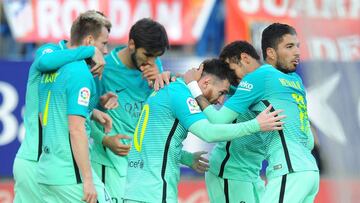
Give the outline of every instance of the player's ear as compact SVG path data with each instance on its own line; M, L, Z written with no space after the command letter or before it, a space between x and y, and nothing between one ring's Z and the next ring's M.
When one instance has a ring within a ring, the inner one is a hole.
M240 58L243 64L250 64L250 59L249 55L245 53L241 53Z
M95 40L94 39L92 35L88 35L84 38L83 42L85 42L83 44L87 46L90 45L94 45Z
M133 39L130 39L128 42L128 48L129 48L131 52L135 51L136 47L135 48L135 43Z
M266 50L267 58L272 59L270 60L275 60L276 58L276 52L274 48L268 47Z

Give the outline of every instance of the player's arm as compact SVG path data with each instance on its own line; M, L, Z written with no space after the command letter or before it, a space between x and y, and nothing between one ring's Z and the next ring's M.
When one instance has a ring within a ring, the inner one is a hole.
M204 151L195 152L193 153L183 150L181 150L181 156L180 163L189 167L199 173L204 173L208 170L209 166L209 160L203 157L202 156L202 155L208 153Z
M78 165L82 177L83 183L84 195L83 199L87 202L96 202L97 194L93 182L92 172L91 169L89 157L88 140L86 133L85 126L85 120L82 116L72 115L68 115L68 122L70 134L71 146L76 164Z
M37 67L38 71L43 72L47 72L55 70L67 64L75 61L82 60L89 58L91 58L95 53L95 47L93 46L80 46L76 48L70 49L61 49L56 45L52 44L48 44L39 48L36 52L35 62Z
M125 156L129 153L131 146L130 144L122 143L121 140L127 140L131 139L129 136L121 135L120 134L112 136L108 135L93 122L90 123L91 131L91 135L90 135L94 140L97 143L101 144L105 147L109 148L112 152L120 156Z

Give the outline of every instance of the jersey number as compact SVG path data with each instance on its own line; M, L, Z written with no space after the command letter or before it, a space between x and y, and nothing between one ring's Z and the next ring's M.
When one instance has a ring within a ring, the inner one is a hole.
M135 149L139 152L141 152L142 144L142 143L147 126L149 114L149 106L147 103L146 106L145 104L141 113L140 118L137 124L134 134L134 143ZM143 119L143 121L141 127L140 138L139 135L139 130L140 124Z
M292 96L296 102L300 113L299 114L300 124L301 130L305 133L307 133L310 128L308 120L307 108L305 103L304 98L303 96L295 93L293 93Z

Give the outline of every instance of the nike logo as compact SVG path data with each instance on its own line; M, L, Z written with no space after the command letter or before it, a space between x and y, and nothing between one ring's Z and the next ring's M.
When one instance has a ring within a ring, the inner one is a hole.
M115 92L118 93L119 93L125 90L125 88L121 88L123 89L116 89Z

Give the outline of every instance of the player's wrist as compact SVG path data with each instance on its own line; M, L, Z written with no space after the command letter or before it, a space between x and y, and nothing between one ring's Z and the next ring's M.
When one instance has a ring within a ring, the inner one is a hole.
M199 86L197 82L198 81L191 81L191 82L187 84L187 86L189 89L193 97L196 98L201 95L203 94L200 87Z

